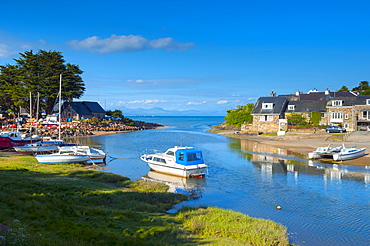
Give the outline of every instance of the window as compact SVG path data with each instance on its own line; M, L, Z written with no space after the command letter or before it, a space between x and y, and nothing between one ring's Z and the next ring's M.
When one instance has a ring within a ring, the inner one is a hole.
M370 105L370 99L366 99L366 104L369 105Z
M294 110L295 109L295 105L288 105L288 110Z
M331 118L334 119L342 119L343 117L342 118L342 113L337 112L333 112L332 114L331 112Z
M348 113L345 114L345 119L349 119Z
M167 151L167 153L165 154L169 155L174 156L174 152L172 151Z
M332 102L332 106L342 106L343 101L341 100L333 100Z
M349 124L345 123L347 124L344 124L344 128L347 129L349 128Z
M363 119L365 119L369 120L370 118L370 112L368 111L363 111L362 114Z
M273 103L262 103L262 109L273 109Z
M259 117L259 121L262 122L269 122L273 121L273 115L262 115L260 116Z

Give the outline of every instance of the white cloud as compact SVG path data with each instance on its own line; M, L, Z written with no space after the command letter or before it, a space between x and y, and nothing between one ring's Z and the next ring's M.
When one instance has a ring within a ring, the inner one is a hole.
M221 100L216 103L218 104L225 104L229 102L226 100Z
M145 100L137 100L127 102L130 104L137 104L135 103L143 104L147 104L158 103L169 102L166 100L151 99L147 99Z
M135 52L148 49L154 49L177 50L185 50L195 45L192 43L182 43L174 41L171 37L157 39L155 40L149 40L139 35L122 35L118 36L113 34L109 38L103 39L97 36L92 36L80 41L78 40L74 40L67 42L67 44L78 50L86 50L97 53L103 54L107 53L122 52L124 53L129 52Z
M188 102L187 105L199 105L207 103L207 101L204 101L200 102Z
M16 52L9 46L5 44L1 44L0 42L0 58L8 58L17 53L18 52Z

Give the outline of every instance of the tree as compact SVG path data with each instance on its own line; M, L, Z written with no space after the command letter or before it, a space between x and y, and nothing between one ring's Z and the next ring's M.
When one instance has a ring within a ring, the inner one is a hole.
M237 109L232 109L227 111L227 116L225 116L226 124L227 125L236 126L240 127L241 125L245 123L249 124L252 123L253 119L253 117L251 114L253 110L254 106L254 104L252 103L250 103L245 106L240 107L239 105Z
M337 91L339 92L349 92L349 89L345 86L344 85L341 87L342 88Z
M288 124L291 125L305 125L307 124L306 119L302 114L294 113L291 114L287 116L288 120Z
M359 85L359 86L353 88L352 91L356 91L360 93L360 95L370 95L370 89L369 82L367 81L361 81Z
M77 67L79 66L68 63L66 65L61 52L40 50L36 54L31 50L20 54L20 58L14 60L17 64L11 65L0 66L0 76L1 102L5 102L8 108L18 111L20 106L29 110L30 100L30 92L32 96L32 105L36 105L37 93L40 94L39 102L40 106L40 112L45 111L51 113L59 93L59 88L60 74L62 74L62 100L71 102L74 98L80 98L85 90L84 83L80 75L84 72ZM31 108L33 112L32 115L35 115L36 107Z

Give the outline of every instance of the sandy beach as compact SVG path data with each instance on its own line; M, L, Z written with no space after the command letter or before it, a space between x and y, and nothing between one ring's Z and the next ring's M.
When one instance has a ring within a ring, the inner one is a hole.
M333 147L343 144L348 147L356 146L358 148L366 147L366 155L356 159L344 161L343 164L364 165L370 165L370 157L369 153L370 149L370 132L360 131L353 132L338 136L340 134L330 134L325 132L307 133L297 133L289 132L284 136L247 135L238 134L233 131L221 131L217 133L227 137L245 139L284 149L307 156L309 152L314 151L318 147L328 146L331 143Z

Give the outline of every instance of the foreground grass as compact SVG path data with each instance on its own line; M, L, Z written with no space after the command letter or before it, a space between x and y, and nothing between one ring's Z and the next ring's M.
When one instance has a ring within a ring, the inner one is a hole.
M45 245L211 245L289 245L284 227L270 221L255 219L239 213L213 208L185 208L175 214L164 213L175 204L185 200L186 196L179 194L165 193L168 187L159 183L140 181L131 181L127 178L119 175L86 169L80 165L41 165L32 157L0 157L0 212L0 245Z

